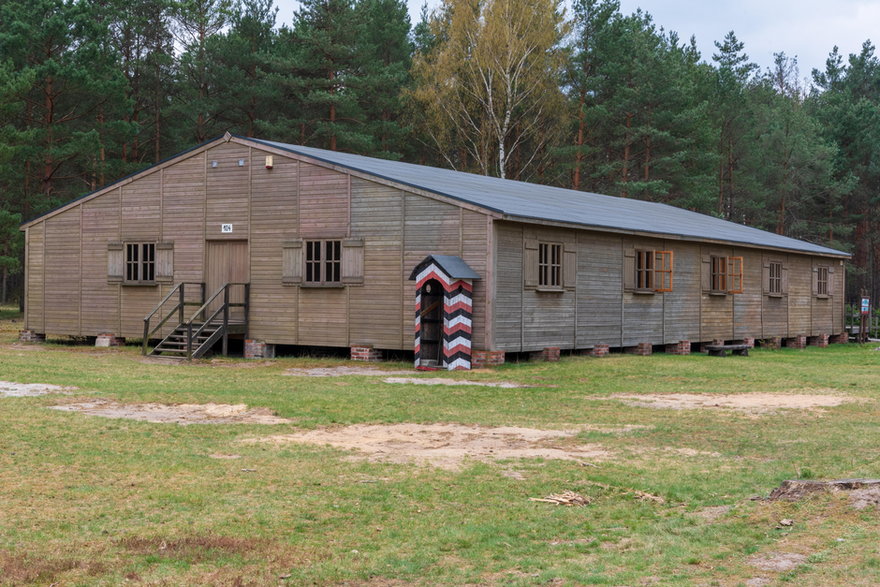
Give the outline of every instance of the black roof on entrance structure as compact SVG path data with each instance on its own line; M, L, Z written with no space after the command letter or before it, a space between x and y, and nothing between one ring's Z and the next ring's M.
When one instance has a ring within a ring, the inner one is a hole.
M527 222L548 222L574 225L595 230L639 233L690 240L701 240L786 250L847 258L849 253L660 203L610 196L412 164L271 141L240 137L245 140L263 144L338 166L471 204L497 213L506 219Z
M460 257L447 255L429 255L416 266L411 273L409 279L414 280L423 269L432 262L436 264L446 273L449 278L457 280L460 279L477 280L482 278Z

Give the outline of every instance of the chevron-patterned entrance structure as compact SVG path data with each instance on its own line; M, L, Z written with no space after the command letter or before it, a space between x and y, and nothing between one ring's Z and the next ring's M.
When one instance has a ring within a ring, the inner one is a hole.
M481 278L460 257L443 255L429 255L415 267L410 276L416 283L414 347L416 368L444 368L448 370L471 369L472 301L473 281ZM435 364L423 356L422 333L422 317L424 309L422 305L422 287L430 280L435 280L443 287L442 337L441 364Z

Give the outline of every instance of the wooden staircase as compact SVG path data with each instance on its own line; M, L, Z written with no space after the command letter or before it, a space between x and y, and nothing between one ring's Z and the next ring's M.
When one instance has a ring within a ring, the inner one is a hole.
M142 351L144 355L160 356L190 360L203 356L222 340L222 354L226 356L228 349L228 338L230 334L246 334L249 308L249 283L225 283L205 301L204 296L204 284L179 283L144 320L144 334ZM152 349L148 353L148 344L151 337L156 333L176 314L178 321L178 325ZM186 285L200 286L200 301L187 301ZM154 327L150 327L151 322L174 297L178 301L159 321ZM188 305L199 305L198 309L188 319L184 319L184 308ZM241 288L241 301L230 301L232 289ZM234 312L235 308L242 308L242 312Z

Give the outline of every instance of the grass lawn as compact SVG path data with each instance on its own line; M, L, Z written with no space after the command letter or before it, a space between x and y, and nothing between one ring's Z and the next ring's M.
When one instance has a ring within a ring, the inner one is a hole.
M288 358L254 364L234 359L175 364L145 363L135 347L106 349L50 343L33 348L15 343L20 324L13 309L0 309L0 381L77 386L73 394L0 398L0 585L210 584L215 585L463 585L681 585L867 585L880 584L880 527L877 509L853 509L847 494L821 494L799 502L756 501L788 478L880 477L880 356L870 345L753 352L750 357L654 356L565 357L560 363L507 364L498 370L440 375L459 379L519 382L530 387L433 386L383 383L381 377L295 377L282 374L293 367L352 365L339 360ZM358 452L314 444L241 442L246 439L352 425L449 423L578 431L556 444L601 446L608 455L591 463L543 458L467 461L455 471L417 463L375 462L357 458ZM98 398L125 403L246 404L292 420L284 424L161 424L46 409L54 405ZM614 394L746 394L750 392L841 396L857 400L834 407L760 412L718 408L664 409L627 404ZM566 507L528 500L572 490L593 500L588 506ZM406 369L408 364L384 364L383 368Z

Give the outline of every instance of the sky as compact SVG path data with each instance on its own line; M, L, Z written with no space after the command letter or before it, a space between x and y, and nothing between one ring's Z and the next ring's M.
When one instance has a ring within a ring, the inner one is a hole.
M725 2L717 0L620 0L621 13L629 14L640 8L653 16L655 23L668 31L675 31L683 41L694 35L703 60L711 60L716 40L720 41L731 29L745 45L745 53L764 71L772 65L774 52L784 52L789 56L798 58L800 78L809 78L812 68L824 69L827 56L836 44L845 60L850 53L860 53L862 43L867 39L877 42L880 38L880 0L732 0ZM275 0L279 8L278 21L288 23L299 4L296 0ZM419 20L420 10L425 0L407 0L413 25ZM437 6L440 0L428 0L429 8Z

